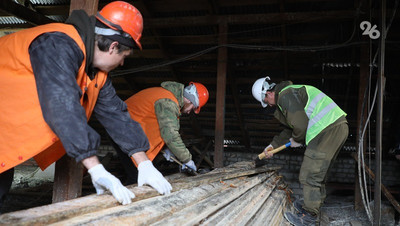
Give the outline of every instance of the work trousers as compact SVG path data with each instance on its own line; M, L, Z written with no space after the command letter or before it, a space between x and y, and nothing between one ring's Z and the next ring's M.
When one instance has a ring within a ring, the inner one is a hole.
M304 205L303 208L309 212L315 214L319 217L321 207L326 197L326 193L325 186L328 173L336 158L340 150L348 137L348 128L347 121L336 125L334 124L327 128L321 133L309 142L304 155L299 177L300 182L303 186Z
M119 148L119 146L111 139L112 146L113 146L117 153L119 159L126 173L126 180L122 183L125 185L129 185L137 183L138 175L138 171L131 158Z
M4 201L5 197L5 196L9 191L12 184L14 173L14 168L12 168L0 174L0 213L1 215L2 205Z

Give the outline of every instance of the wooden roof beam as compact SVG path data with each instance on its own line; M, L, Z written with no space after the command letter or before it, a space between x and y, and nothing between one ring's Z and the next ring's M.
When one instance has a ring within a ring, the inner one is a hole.
M206 16L182 17L156 18L146 18L146 26L150 28L165 28L178 27L203 26L208 26L212 25L217 26L221 21L225 21L229 24L252 24L256 23L261 24L281 24L317 21L324 20L340 20L353 19L356 15L354 10L340 10L336 11L312 12L301 12L279 13L256 14L242 15L232 15L216 16L212 15Z

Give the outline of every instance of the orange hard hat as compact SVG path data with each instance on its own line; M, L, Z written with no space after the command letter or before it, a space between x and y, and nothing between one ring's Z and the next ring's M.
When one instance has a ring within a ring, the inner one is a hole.
M195 110L194 112L197 114L200 112L201 107L203 107L207 102L209 98L209 93L207 89L203 84L195 82L190 82L189 85L191 85L193 84L196 88L198 96L199 101L199 105Z
M139 10L132 5L126 2L122 1L114 1L104 6L101 11L98 12L96 16L97 19L109 27L114 30L122 31L130 35L140 49L142 49L141 42L140 44L140 39L142 35L143 27L143 19L141 14Z

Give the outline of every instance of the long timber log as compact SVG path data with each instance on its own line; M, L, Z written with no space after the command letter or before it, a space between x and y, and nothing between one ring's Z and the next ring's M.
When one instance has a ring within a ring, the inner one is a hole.
M254 187L254 189L249 190L243 195L220 210L212 216L207 218L202 224L205 225L245 225L249 220L257 211L265 201L270 195L275 188L277 180L277 176L273 175L267 180L265 182Z
M154 225L195 225L201 222L202 220L226 205L237 198L245 192L252 188L266 179L271 175L261 174L252 178L248 178L244 184L237 186L233 186L233 188L219 193L211 196L189 207L182 210L175 214L155 223Z
M161 220L182 209L184 209L193 204L205 199L211 195L218 194L224 190L230 190L228 185L218 182L214 182L214 183L202 185L191 189L185 189L166 196L159 196L139 201L132 205L121 206L121 205L111 208L83 215L53 224L57 225L108 225L112 224L117 225L147 225ZM236 183L241 184L245 183L244 178L238 178L236 179L229 180L230 183Z
M120 205L111 194L97 195L91 195L66 201L20 211L13 212L0 215L0 225L41 225L45 224L64 225L76 225L80 224L95 225L107 225L119 223L128 223L132 225L160 225L165 222L169 224L190 225L201 223L207 217L214 214L239 198L246 192L250 194L262 193L267 196L268 191L260 188L260 193L252 190L262 185L268 187L275 179L277 167L264 167L255 168L253 162L242 162L226 167L216 169L206 174L190 177L171 177L170 181L173 187L171 195L161 196L152 188L147 186L137 187L133 185L128 187L136 196L132 204L124 206ZM256 210L262 204L254 202ZM263 203L264 197L258 199Z
M248 225L280 225L280 223L283 219L285 221L283 217L283 213L287 208L286 209L287 203L286 194L283 190L279 190L275 189L272 193L268 199L258 211L252 218L249 222Z

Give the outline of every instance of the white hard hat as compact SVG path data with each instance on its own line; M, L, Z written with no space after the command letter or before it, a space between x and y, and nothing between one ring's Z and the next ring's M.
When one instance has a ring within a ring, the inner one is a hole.
M265 96L267 91L272 90L275 86L277 84L273 83L269 83L270 79L269 76L265 76L267 77L260 78L256 80L252 87L252 94L255 99L261 103L262 107L264 107L264 108L268 106L269 105L264 102Z

